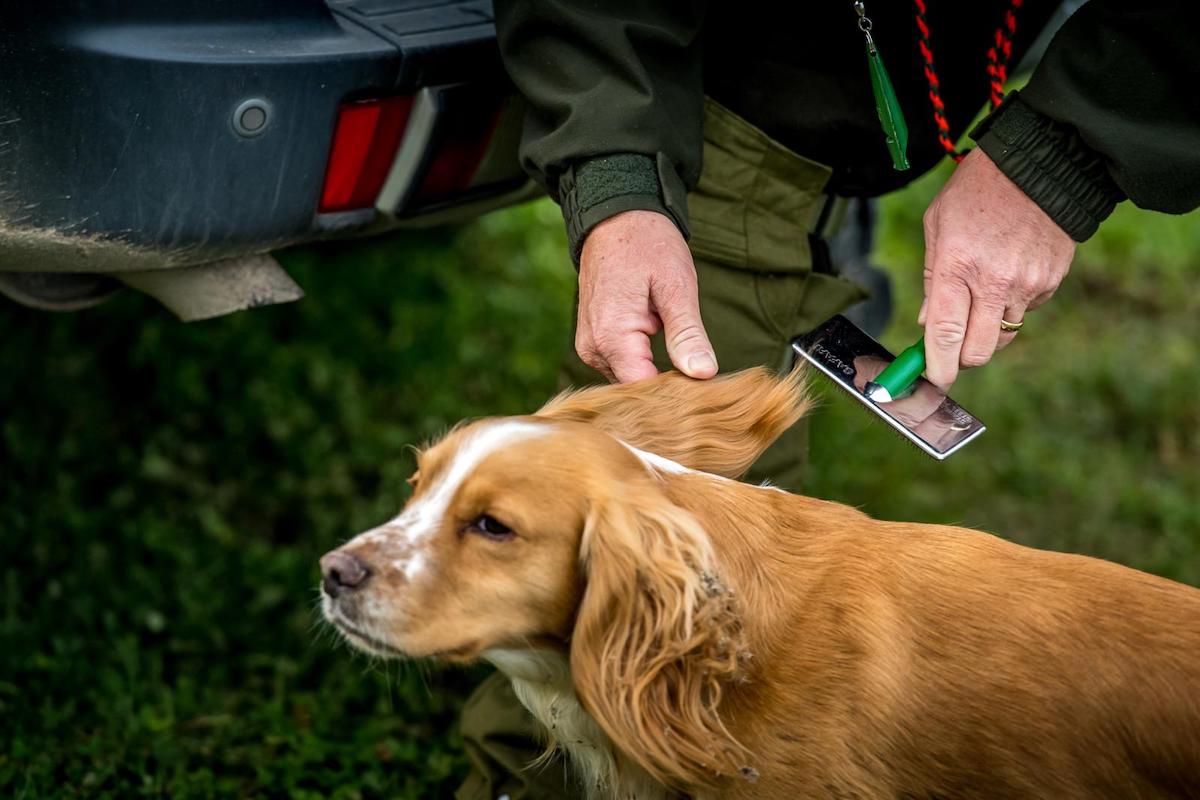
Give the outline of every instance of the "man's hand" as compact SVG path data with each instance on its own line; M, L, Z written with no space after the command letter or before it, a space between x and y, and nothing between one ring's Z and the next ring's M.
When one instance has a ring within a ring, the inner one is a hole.
M700 317L696 273L691 255L679 230L668 217L653 211L634 210L617 214L594 227L584 242L579 273L579 302L575 347L582 360L605 375L610 381L627 382L654 376L657 371L652 361L649 337L663 329L669 357L676 368L693 378L711 378L719 369Z
M917 321L925 327L926 376L945 391L953 384L959 369L987 364L994 352L1010 343L1017 334L1001 331L1000 321L1022 322L1026 311L1047 302L1067 274L1075 249L1075 242L977 147L964 159L925 213L925 299Z

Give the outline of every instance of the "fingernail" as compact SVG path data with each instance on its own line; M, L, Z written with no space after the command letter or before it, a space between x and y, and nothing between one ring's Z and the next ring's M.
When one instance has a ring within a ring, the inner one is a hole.
M713 355L708 352L700 352L690 356L688 362L688 369L692 374L710 371L715 372L717 369L717 364Z

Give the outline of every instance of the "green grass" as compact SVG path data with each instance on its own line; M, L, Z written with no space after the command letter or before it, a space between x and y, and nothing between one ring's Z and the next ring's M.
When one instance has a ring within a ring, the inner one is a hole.
M572 280L557 210L544 204L492 216L462 231L413 235L367 246L288 253L286 262L310 295L302 303L182 326L145 298L131 295L84 314L54 317L5 305L0 311L0 437L0 797L436 797L450 794L464 766L455 725L459 704L480 673L444 672L431 677L412 667L371 665L315 628L316 561L323 552L393 513L403 502L413 458L404 445L428 439L466 416L523 412L551 394L571 315Z
M573 282L556 209L544 202L487 217L465 228L285 254L289 268L309 294L304 302L192 325L179 324L149 301L131 294L89 312L60 317L0 306L0 797L444 797L452 791L464 766L455 724L459 704L480 673L375 665L351 654L315 625L316 560L326 549L393 513L403 501L412 458L404 445L423 441L464 417L530 411L554 390L557 361L568 339ZM954 395L990 425L984 437L944 465L928 461L834 392L816 414L812 493L844 500L882 516L969 524L1039 545L1092 553L1200 584L1200 405L1195 398L1200 357L1200 224L1125 210L1080 254L1067 285L993 365L962 377ZM936 176L889 200L879 262L894 266L902 306L886 341L893 349L915 338L920 266L920 212L941 178Z

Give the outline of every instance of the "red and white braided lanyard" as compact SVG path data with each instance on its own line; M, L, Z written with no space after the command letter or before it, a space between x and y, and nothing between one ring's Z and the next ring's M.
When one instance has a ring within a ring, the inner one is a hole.
M914 0L916 11L916 23L919 35L918 47L924 62L924 72L929 89L928 94L933 110L938 139L943 148L956 162L961 161L968 151L957 151L949 135L950 127L945 115L945 107L940 94L940 85L935 66L933 52L930 43L930 34L926 19L926 0ZM1004 97L1003 86L1008 76L1008 67L1012 52L1012 41L1016 31L1017 13L1025 0L1011 0L1002 21L993 34L991 45L987 51L988 63L987 69L990 87L990 105L993 110L1000 105Z

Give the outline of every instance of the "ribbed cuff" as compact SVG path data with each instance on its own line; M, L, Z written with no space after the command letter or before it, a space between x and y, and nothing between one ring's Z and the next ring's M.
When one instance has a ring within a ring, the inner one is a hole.
M1069 235L1079 243L1091 237L1101 223L1125 197L1106 169L1103 158L1085 145L1074 128L1038 113L1021 99L1018 92L1012 91L1002 105L980 123L970 135L1003 173L1015 183Z
M578 267L585 237L600 222L619 213L632 210L650 210L664 214L675 222L685 239L689 236L685 186L668 159L661 153L655 158L640 154L625 153L596 157L575 163L560 177L559 192L563 216L566 223L572 259Z

